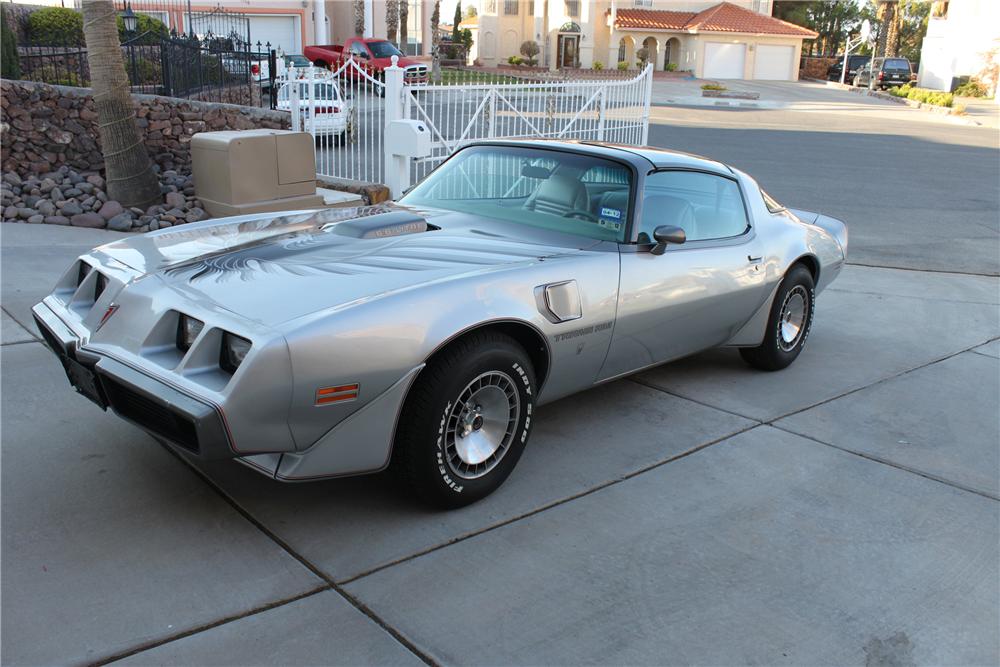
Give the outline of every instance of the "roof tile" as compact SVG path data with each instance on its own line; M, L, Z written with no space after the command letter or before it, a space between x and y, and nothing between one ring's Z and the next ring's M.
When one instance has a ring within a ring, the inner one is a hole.
M624 29L677 30L696 32L720 32L783 35L810 39L818 36L816 32L803 27L746 9L727 2L723 2L699 13L634 9L621 9L617 11L616 27Z

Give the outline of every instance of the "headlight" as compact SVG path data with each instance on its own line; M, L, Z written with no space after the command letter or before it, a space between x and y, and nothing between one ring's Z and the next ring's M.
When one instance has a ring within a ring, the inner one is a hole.
M191 346L204 327L204 322L192 317L180 313L176 340L177 346L181 351L187 351Z
M222 339L222 346L220 358L220 365L222 369L230 373L234 373L244 360L252 345L250 341L230 333L225 332Z

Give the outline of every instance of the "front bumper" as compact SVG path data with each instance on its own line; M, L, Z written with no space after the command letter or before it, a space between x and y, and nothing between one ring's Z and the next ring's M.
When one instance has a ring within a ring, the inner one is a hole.
M44 341L59 359L72 386L80 393L105 410L109 407L119 416L145 430L154 436L203 459L233 458L237 455L233 450L223 414L215 406L174 388L108 356L97 354L82 347L76 334L43 302L33 307L33 316Z

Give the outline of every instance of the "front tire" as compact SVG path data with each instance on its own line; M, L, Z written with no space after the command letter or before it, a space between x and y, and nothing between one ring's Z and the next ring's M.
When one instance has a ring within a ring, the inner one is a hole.
M402 411L394 445L393 466L404 482L425 502L445 508L457 508L479 500L496 490L512 472L526 445L530 432L536 389L534 370L524 349L512 338L497 332L481 332L460 340L447 348L421 372L410 391Z
M811 273L804 265L796 264L786 275L777 292L772 306L764 339L760 346L753 348L740 348L741 357L750 365L763 371L774 371L786 368L795 360L802 350L810 331L813 318L815 299L815 284Z

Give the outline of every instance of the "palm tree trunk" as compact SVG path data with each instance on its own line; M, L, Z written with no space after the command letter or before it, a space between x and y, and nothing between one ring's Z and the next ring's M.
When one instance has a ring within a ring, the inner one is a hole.
M434 7L432 12L430 25L431 33L432 67L432 76L434 83L440 83L441 75L440 70L439 33L440 11L440 0L435 0Z
M409 0L400 0L399 9L399 49L405 54L407 53L408 27L408 13L409 9L408 4Z
M399 7L398 0L387 0L386 5L386 13L387 39L393 43L397 43L397 33L399 13Z
M363 38L365 29L365 0L353 0L353 7L354 27L355 35Z
M82 2L84 34L88 53L94 102L98 116L99 133L105 165L108 196L126 207L146 207L161 201L160 187L137 125L118 35L115 10L111 0L87 0Z

